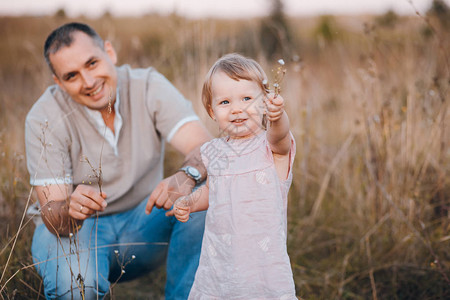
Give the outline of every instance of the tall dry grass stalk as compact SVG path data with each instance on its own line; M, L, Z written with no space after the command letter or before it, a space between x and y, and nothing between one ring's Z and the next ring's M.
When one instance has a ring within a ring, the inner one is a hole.
M288 227L288 246L298 295L305 299L433 299L450 297L450 251L448 117L450 72L448 62L450 39L447 30L434 20L417 17L400 17L395 26L385 27L376 24L374 16L326 19L314 18L289 20L294 36L293 57L281 57L286 61L287 74L281 86L297 147L293 184L289 196ZM220 56L229 52L239 52L257 59L270 77L270 70L276 67L276 62L264 56L259 37L260 20L233 21L219 20L187 20L174 15L166 17L153 16L137 19L113 19L85 20L117 46L120 62L138 66L154 66L165 75L192 101L198 114L214 134L219 132L201 105L200 96L203 79L211 64ZM11 164L9 158L23 156L23 123L26 112L51 81L39 51L47 32L68 19L42 18L1 18L0 31L6 42L0 46L0 111L2 167L0 171L2 213L0 266L5 266L30 188L23 158ZM19 235L2 283L14 276L3 289L2 298L16 296L42 298L42 285L33 268L29 251L33 226L27 222ZM145 280L137 285L145 290L141 297L161 297L164 276L157 275L157 292ZM169 174L178 168L181 158L168 146L165 172ZM136 296L132 283L116 285L114 297ZM330 36L321 34L325 20L337 34ZM427 33L431 23L434 29L433 35Z

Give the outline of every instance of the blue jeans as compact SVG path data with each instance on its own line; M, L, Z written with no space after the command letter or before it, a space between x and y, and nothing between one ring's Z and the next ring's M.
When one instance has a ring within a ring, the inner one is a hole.
M93 217L85 220L79 232L71 237L58 238L47 230L44 224L38 226L34 233L32 248L33 259L39 274L43 279L45 294L47 299L83 299L97 299L101 299L109 290L111 282L130 280L158 267L167 259L167 278L165 290L166 299L187 299L193 282L199 259L204 228L205 211L191 214L192 218L186 223L179 222L173 217L165 217L165 210L154 208L149 216L145 214L146 199L139 206L126 212L100 217Z

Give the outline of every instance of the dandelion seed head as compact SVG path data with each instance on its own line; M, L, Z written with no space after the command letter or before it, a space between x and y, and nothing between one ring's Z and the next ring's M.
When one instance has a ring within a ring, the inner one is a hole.
M137 257L134 255L132 255L131 258L134 259Z
M122 269L121 273L124 274L125 272L126 271Z
M73 237L73 233L69 233L69 237Z
M120 252L118 250L114 250L114 253L117 254Z

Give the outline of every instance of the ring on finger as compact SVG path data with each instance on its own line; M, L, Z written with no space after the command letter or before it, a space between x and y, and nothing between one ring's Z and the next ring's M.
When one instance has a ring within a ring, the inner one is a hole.
M80 206L79 212L82 213L82 211L84 207L85 206L81 205Z

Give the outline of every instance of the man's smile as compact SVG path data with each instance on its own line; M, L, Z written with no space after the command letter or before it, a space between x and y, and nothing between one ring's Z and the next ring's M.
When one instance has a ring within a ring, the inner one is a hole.
M94 96L101 92L102 88L103 88L104 84L101 84L97 89L92 92L88 93L87 92L87 96Z

